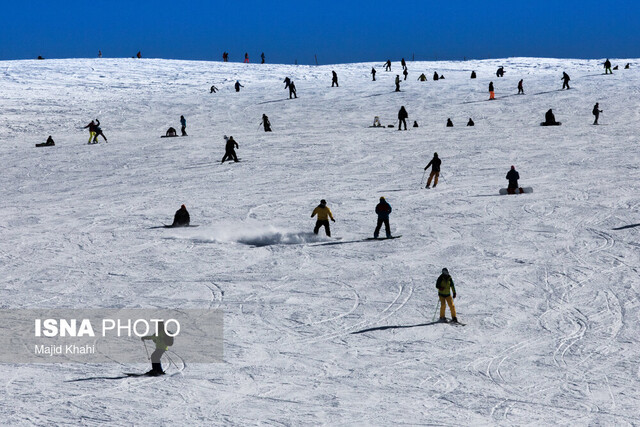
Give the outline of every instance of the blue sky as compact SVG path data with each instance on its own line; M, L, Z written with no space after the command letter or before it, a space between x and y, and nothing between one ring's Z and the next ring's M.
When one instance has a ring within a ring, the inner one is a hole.
M130 57L140 50L144 57L187 59L220 60L223 50L230 52L230 61L241 61L246 51L254 63L264 51L268 62L311 64L316 53L320 64L368 61L410 59L414 53L416 60L479 58L519 56L570 57L579 58L640 57L640 1L572 1L463 1L447 0L425 1L348 1L338 2L307 0L289 1L137 1L56 1L4 1L0 18L0 59L51 58L94 57L100 49L105 57Z

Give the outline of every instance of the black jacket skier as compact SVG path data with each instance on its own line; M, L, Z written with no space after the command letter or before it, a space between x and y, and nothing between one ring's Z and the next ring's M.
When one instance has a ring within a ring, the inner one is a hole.
M338 81L338 77L336 72L334 71L332 71L332 86L333 88L335 84L336 87L339 87Z
M565 72L563 72L563 76L562 76L561 80L563 80L563 85L562 89L570 89L569 83L570 79L569 75Z
M268 116L265 114L263 114L261 123L264 127L264 131L267 132L271 132L271 125Z
M524 94L523 85L523 79L521 79L518 84L517 89L518 87L518 94Z
M609 74L609 73L613 74L611 68L611 63L608 58L603 64L605 69L605 74Z
M180 120L181 126L181 130L182 136L187 136L186 129L186 120L183 115L181 115Z
M500 66L497 71L496 74L497 77L503 77L504 75L504 67L502 66Z
M434 72L433 79L435 81L439 80L439 77L437 72Z
M292 97L297 98L297 94L295 85L293 81L290 81L288 85L289 89L289 94L291 100Z
M406 69L407 68L405 59L403 57L401 60L401 65L403 69Z
M389 220L389 215L392 211L391 207L386 201L384 197L380 197L379 204L376 206L375 211L378 216L377 224L376 228L374 232L374 238L378 239L380 229L383 224L385 225L386 238L392 238L391 234Z
M236 93L237 92L239 92L241 87L245 87L238 82L240 81L236 81L235 86Z
M470 78L473 79L477 78L476 77L476 72L474 71L472 71L471 76Z
M238 144L237 143L233 138L232 136L228 137L228 138L225 136L226 143L225 148L225 154L221 162L222 163L229 159L233 159L235 163L239 161L236 154L235 149L235 148L239 148Z
M376 81L375 74L376 76L376 71L374 67L372 67L371 73L372 77L372 81Z
M403 72L405 82L408 76L408 69L406 68L404 68Z
M404 124L404 129L407 130L407 126L406 119L409 117L407 112L404 106L401 106L401 107L398 113L398 121L399 119L398 127L399 125L398 130L401 130L401 125Z
M391 62L389 59L385 64L385 71L391 71Z
M599 109L599 103L596 103L593 108L592 113L595 117L594 123L592 124L596 125L598 124L599 114L603 111Z
M400 79L399 75L396 75L395 82L396 87L395 90L396 92L400 92Z
M437 152L435 152L430 162L424 168L425 172L431 165L432 169L430 174L425 188L430 188L431 182L434 178L434 183L433 187L435 188L437 185L440 171L441 163L441 159L439 159Z
M291 80L289 77L285 77L284 81L283 82L285 83L285 87L283 88L287 89L289 87Z
M545 122L541 123L542 126L555 126L560 125L560 123L556 121L555 117L552 111L552 109L549 109L545 114Z
M475 124L473 120L471 119L473 118L469 118L469 120L467 124L467 126L474 126Z
M514 194L516 189L518 189L518 187L519 173L516 171L514 166L512 165L510 170L509 171L506 176L506 178L509 182L507 190L509 194Z
M454 126L451 119L449 117L447 120L446 127L454 127Z
M190 222L190 216L184 204L183 204L179 210L177 210L174 216L174 220L172 225L170 226L175 227L182 227L189 226Z

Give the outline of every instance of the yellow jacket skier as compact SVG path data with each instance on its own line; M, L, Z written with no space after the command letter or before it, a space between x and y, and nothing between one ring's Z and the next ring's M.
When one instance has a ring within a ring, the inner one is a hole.
M311 215L312 218L317 215L317 221L313 233L317 235L321 226L324 226L326 234L329 238L331 236L329 224L329 217L334 223L335 221L331 211L326 204L326 200L322 199L317 207L313 211Z
M456 292L453 280L450 275L447 268L442 268L442 274L437 278L436 287L437 288L440 302L440 321L446 321L445 314L446 309L445 304L448 304L452 318L452 322L458 322L455 307L453 301L456 296Z

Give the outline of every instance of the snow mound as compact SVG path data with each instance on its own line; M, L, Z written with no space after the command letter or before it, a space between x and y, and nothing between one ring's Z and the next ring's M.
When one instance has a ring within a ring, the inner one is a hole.
M226 243L233 242L251 246L260 247L276 245L290 245L321 242L329 240L325 237L316 235L311 232L302 232L282 229L272 225L267 225L250 222L244 222L242 223L229 223L202 230L202 232L195 232L189 237L197 241L211 243L209 242Z

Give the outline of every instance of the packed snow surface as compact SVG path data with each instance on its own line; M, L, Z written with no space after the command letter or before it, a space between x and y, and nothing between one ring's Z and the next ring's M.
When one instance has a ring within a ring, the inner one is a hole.
M601 61L513 58L462 62L409 62L409 77L395 94L393 80L401 71L398 61L385 73L380 62L316 67L133 59L91 59L0 62L0 279L2 308L219 308L224 310L224 362L215 364L192 364L176 355L164 378L99 379L148 369L142 345L139 365L21 364L0 366L3 387L0 409L2 424L166 425L267 424L395 425L400 424L475 425L631 425L640 423L640 277L640 182L638 144L640 125L640 62L632 60L612 60L622 69L606 76ZM437 301L435 281L443 267L448 268L456 284L458 317L466 327L433 323ZM402 239L369 242L377 219L373 209L382 195L392 205L391 230ZM333 238L312 234L311 210L324 198L334 213ZM511 164L521 173L520 185L534 187L532 195L498 196ZM436 189L424 190L423 169L436 151L442 160L442 175ZM150 228L168 223L184 202L197 229ZM369 128L377 114L384 125L393 124L403 104L409 113L409 131ZM87 122L98 117L109 143L87 145ZM235 136L241 163L221 163L225 135ZM180 131L179 115L185 115L189 138L160 138L171 125ZM295 81L299 98L290 100L282 82L287 75ZM539 127L550 107L561 127ZM274 131L266 134L259 126L262 114L268 114ZM571 90L560 91L562 70L571 75ZM590 112L596 101L604 112L597 127ZM497 100L488 102L488 82L495 83ZM56 147L34 148L52 134ZM338 73L340 88L331 88L331 70ZM494 76L498 65L505 65L505 78ZM526 95L515 96L521 77ZM371 82L370 67L377 66L377 82ZM232 86L237 79L245 87L237 94ZM433 71L446 76L434 83ZM423 71L430 81L416 81ZM464 126L471 116L477 126ZM208 93L212 83L221 91ZM448 117L456 127L444 127Z

